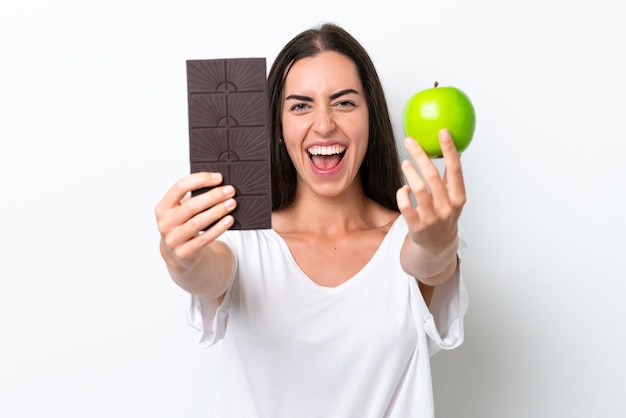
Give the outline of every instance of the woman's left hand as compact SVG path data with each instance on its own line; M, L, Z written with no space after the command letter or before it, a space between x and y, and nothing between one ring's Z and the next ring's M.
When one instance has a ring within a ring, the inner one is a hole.
M403 161L402 168L408 184L399 189L397 193L397 202L400 210L407 222L411 241L421 247L435 257L449 249L451 245L457 245L458 222L464 205L466 201L466 195L460 158L449 131L443 128L439 133L439 138L445 165L443 177L426 153L413 138L406 138L404 142L406 148L421 172L421 177L415 166L408 161ZM410 193L414 195L417 205L413 206L410 197Z

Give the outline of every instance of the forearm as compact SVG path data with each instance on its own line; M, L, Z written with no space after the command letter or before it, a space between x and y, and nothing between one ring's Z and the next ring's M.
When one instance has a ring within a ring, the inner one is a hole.
M169 273L174 282L180 287L188 293L209 298L217 298L223 295L230 285L232 279L235 266L235 261L234 256L229 248L223 242L216 241L203 248L200 258L193 266L183 269L168 262L168 256L162 251L163 256Z
M406 273L414 277L421 283L428 286L437 286L447 281L454 273L456 269L458 261L457 255L458 247L458 236L447 246L436 253L431 252L413 242L408 235L407 235L400 254L401 260L401 264Z

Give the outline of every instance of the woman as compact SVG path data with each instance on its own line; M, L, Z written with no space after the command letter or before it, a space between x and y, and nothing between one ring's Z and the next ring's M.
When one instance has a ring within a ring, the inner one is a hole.
M466 199L459 155L447 130L439 134L447 173L442 177L425 152L409 137L404 143L415 164L399 162L389 114L380 80L365 49L339 26L328 24L300 33L285 46L276 59L269 74L273 209L271 230L239 231L227 230L234 222L230 213L236 205L233 189L216 173L197 173L182 178L170 189L155 209L161 237L161 254L174 281L191 295L191 323L201 331L201 345L210 346L223 340L220 373L212 404L215 417L430 417L434 415L429 358L436 350L456 348L462 341L466 300L460 273L460 246L457 223ZM213 186L212 191L190 198L190 191ZM204 233L198 232L219 220ZM402 173L408 184L402 185Z

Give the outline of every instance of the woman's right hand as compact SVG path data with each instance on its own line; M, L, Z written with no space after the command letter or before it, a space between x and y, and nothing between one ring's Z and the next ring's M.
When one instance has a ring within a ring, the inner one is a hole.
M229 214L236 206L234 186L228 185L219 186L222 181L221 173L198 172L181 178L171 187L155 208L156 219L161 238L160 248L161 254L170 270L177 273L183 273L191 269L199 262L204 248L234 224L233 216ZM191 191L207 187L212 187L210 191L191 197ZM213 226L202 232L209 225Z

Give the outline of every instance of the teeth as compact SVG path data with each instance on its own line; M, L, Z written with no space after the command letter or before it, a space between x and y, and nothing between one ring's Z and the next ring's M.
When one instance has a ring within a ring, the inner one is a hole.
M309 148L308 151L311 155L329 155L340 154L345 151L345 146L338 145L326 146L322 146L316 145Z

